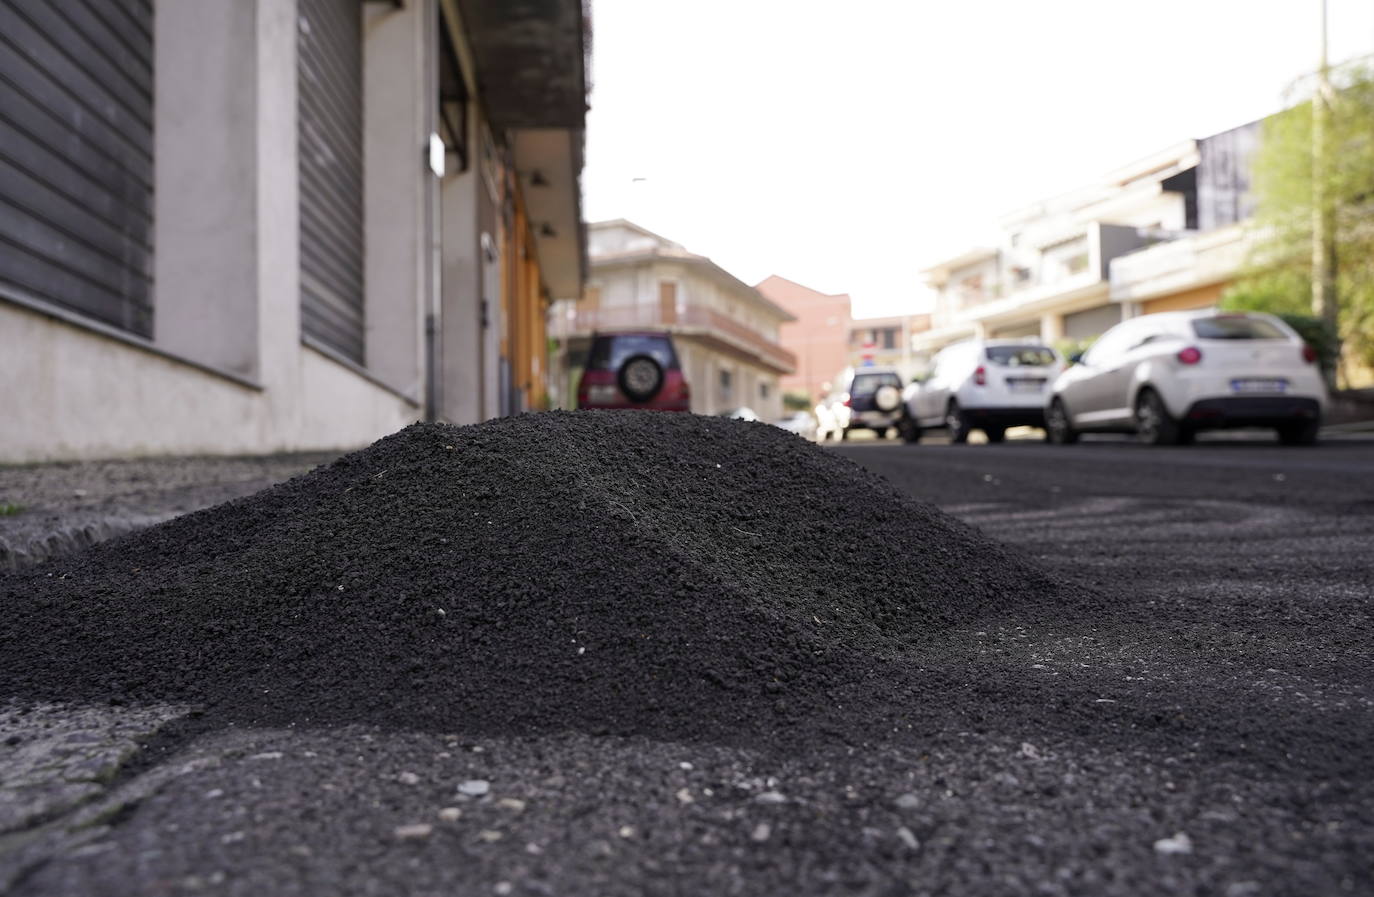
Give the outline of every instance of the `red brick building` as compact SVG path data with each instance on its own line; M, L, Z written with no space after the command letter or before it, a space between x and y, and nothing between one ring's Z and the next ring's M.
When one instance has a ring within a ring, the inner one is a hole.
M850 297L846 294L825 294L773 274L755 286L764 297L792 314L797 320L781 324L779 340L781 345L796 355L796 373L782 377L780 385L784 395L805 394L813 405L825 394L827 384L832 383L848 364L848 345L851 316Z

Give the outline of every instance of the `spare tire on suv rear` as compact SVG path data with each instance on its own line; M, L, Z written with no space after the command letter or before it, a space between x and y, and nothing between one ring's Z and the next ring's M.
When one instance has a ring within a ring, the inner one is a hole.
M891 412L897 410L902 402L901 392L898 388L889 384L885 384L878 387L873 394L874 407L883 412Z
M617 371L617 383L622 392L633 402L649 402L662 390L665 378L662 365L654 358L647 354L637 354L626 358Z

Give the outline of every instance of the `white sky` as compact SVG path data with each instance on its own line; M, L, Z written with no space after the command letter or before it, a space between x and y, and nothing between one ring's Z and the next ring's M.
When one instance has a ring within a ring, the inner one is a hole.
M626 217L702 253L752 284L774 272L826 292L850 292L856 317L915 311L925 301L917 270L947 254L990 240L998 217L1028 203L1096 181L1111 170L1190 137L1206 136L1278 110L1291 80L1315 65L1319 47L1319 0L642 0L593 0L593 83L584 188L588 220ZM1330 0L1332 61L1374 51L1374 0Z

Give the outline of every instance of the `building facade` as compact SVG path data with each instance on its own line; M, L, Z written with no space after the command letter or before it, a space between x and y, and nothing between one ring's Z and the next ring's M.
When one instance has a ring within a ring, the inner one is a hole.
M781 387L785 395L793 396L806 407L812 407L824 397L841 370L849 363L847 347L851 317L851 302L848 294L825 294L777 275L771 275L755 287L764 297L793 316L794 320L782 323L779 342L796 357L796 371L781 378Z
M780 327L795 317L708 259L629 221L617 220L589 225L590 274L582 299L555 303L552 330L561 350L560 402L569 408L593 333L638 330L671 332L679 360L691 388L691 411L712 416L746 406L769 421L782 417L782 378L796 371L796 358L781 343Z
M248 453L356 447L419 418L467 423L540 405L543 393L546 308L554 298L580 295L586 247L578 188L586 104L587 14L578 0L518 6L486 0L131 0L59 5L30 0L0 0L0 248L0 376L7 385L1 397L0 462L182 453Z
M1157 311L1215 306L1242 266L1246 249L1243 223L1254 211L1249 189L1249 161L1259 140L1259 121L1211 137L1183 142L1109 175L1103 183L1040 203L1004 218L999 224L1001 239L996 246L973 248L922 272L937 295L929 332L915 334L914 346L924 358L951 342L972 337L1036 338L1051 344L1073 344L1090 340L1125 318Z
M899 371L905 381L914 376L922 366L919 357L913 348L915 337L930 328L930 315L902 315L852 320L849 330L847 346L847 366L855 368L873 366L890 367Z

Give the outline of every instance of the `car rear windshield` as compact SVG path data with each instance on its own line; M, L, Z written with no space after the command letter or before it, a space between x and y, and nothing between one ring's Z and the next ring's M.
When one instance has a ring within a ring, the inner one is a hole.
M853 397L868 396L874 394L881 385L890 385L900 389L902 385L900 377L894 373L887 372L885 373L859 374L855 376L849 392Z
M667 336L634 334L597 337L589 354L588 368L600 370L617 370L630 357L641 354L651 356L665 369L677 368L678 364L671 341Z
M986 355L988 361L994 364L1013 367L1028 366L1046 366L1054 364L1056 359L1053 351L1047 347L1039 346L1004 346L987 346Z
M1281 329L1271 322L1263 319L1240 316L1221 316L1209 318L1200 318L1192 321L1192 327L1195 334L1199 339L1236 340L1263 339L1283 339L1287 336Z

